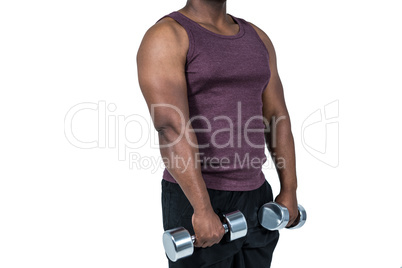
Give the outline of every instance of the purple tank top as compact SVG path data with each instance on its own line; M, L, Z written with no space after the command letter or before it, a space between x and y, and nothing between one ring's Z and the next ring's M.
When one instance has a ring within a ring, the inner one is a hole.
M229 36L221 35L208 30L179 12L175 11L161 18L170 17L176 21L186 30L189 40L189 46L185 70L187 85L190 120L198 140L202 174L207 187L211 189L233 191L247 191L257 189L265 182L265 177L261 167L266 162L265 148L264 126L262 114L262 94L269 81L270 73L267 49L255 30L247 21L230 15L239 26L239 33ZM166 168L163 174L163 179L172 182L176 182Z

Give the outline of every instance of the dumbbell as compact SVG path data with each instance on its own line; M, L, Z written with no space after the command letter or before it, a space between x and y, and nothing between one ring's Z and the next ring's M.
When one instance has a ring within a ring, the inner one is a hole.
M165 231L163 235L163 244L166 254L171 261L175 262L179 259L192 255L194 250L194 243L196 239L195 235L191 235L186 229L182 227L178 227L170 230ZM225 234L229 233L228 241L232 241L245 236L247 233L247 222L244 216L239 210L224 215L224 221L223 226L225 230Z
M259 209L258 214L258 218L261 225L265 228L269 230L278 230L284 228L289 222L289 212L287 208L282 206L275 202L270 202L265 204ZM301 205L298 205L299 219L298 223L294 226L287 228L290 229L296 229L301 227L305 224L307 216L306 211Z

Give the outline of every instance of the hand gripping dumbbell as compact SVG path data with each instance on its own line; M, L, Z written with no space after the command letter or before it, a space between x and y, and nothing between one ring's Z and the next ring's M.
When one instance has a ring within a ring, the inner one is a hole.
M287 208L282 206L275 202L270 202L265 204L259 209L258 216L259 221L261 225L265 228L269 230L278 230L284 228L289 222L289 212ZM307 216L306 211L301 205L298 205L299 216L299 220L296 225L288 228L289 229L296 229L301 227L305 224Z
M163 243L166 254L170 260L174 262L182 258L192 255L194 250L194 243L196 239L195 235L191 236L189 232L183 227L180 227L165 231L163 235ZM229 233L228 241L231 241L243 237L247 234L247 223L245 218L243 214L239 211L235 211L224 215L224 221L223 226L225 230L225 234Z

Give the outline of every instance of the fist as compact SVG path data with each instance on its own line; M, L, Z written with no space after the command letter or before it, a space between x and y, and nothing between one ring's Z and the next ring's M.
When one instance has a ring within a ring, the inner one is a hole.
M275 198L275 202L287 208L289 212L289 222L286 227L292 227L292 226L297 224L300 218L300 215L298 210L298 206L296 194L296 191L283 191L281 190L280 194Z
M208 211L199 213L195 212L192 217L192 223L196 238L194 246L197 247L202 247L204 248L209 247L220 242L225 232L223 225L219 217L212 209Z

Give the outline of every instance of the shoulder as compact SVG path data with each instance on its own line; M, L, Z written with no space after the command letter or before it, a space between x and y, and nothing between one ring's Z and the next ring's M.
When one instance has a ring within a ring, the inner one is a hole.
M145 48L149 48L153 50L174 52L185 52L188 47L188 43L189 43L186 31L180 24L173 19L169 17L164 17L147 30L144 36L140 47Z
M169 17L165 17L160 20L147 30L144 36L143 41L156 41L156 43L172 43L185 44L188 40L186 30L177 22L173 19Z

